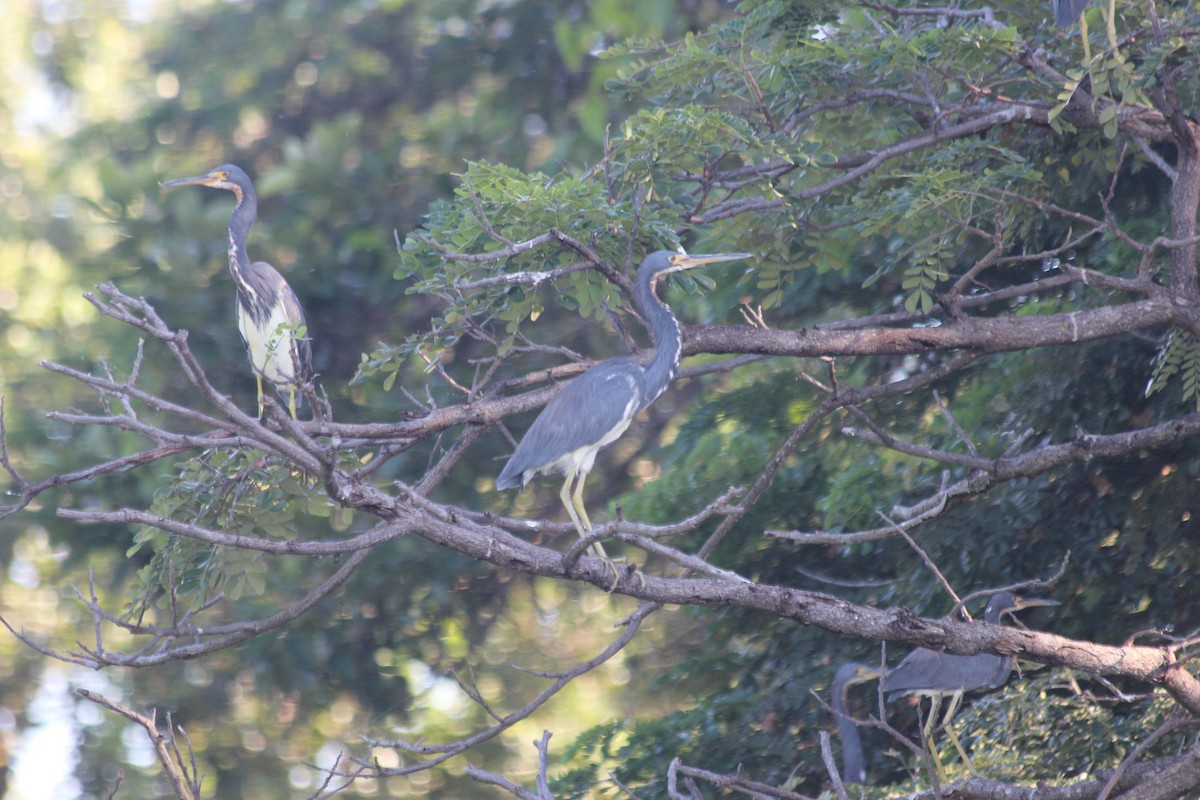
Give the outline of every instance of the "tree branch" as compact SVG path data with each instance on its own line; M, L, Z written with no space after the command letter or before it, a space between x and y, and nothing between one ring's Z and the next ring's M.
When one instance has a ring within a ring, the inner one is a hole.
M189 740L188 745L191 772L185 764L171 730L170 716L168 714L168 725L166 734L158 732L154 711L148 717L123 706L97 693L79 687L77 694L114 712L139 725L144 729L152 744L159 762L172 787L177 800L199 800L202 779L197 775L194 755Z

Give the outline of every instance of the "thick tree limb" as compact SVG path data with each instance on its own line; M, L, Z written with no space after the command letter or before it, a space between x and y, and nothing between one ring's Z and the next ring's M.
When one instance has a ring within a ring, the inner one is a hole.
M1025 317L973 317L949 321L935 327L884 328L842 331L816 327L801 330L767 329L725 326L688 327L684 345L684 353L752 353L775 356L808 357L850 355L918 354L932 351L967 350L977 353L1011 352L1050 346L1075 344L1170 325L1192 328L1200 324L1200 317L1194 309L1160 298L1074 312Z
M668 578L651 575L621 575L615 587L611 567L602 560L585 557L570 565L561 554L517 539L494 527L476 525L462 519L452 523L449 509L443 518L404 509L397 520L422 537L469 556L501 566L546 577L584 581L608 590L658 604L733 606L764 613L843 634L922 646L962 656L986 652L1013 655L1053 666L1067 666L1100 675L1119 675L1162 684L1187 710L1200 714L1200 682L1186 670L1175 666L1175 647L1113 646L1073 640L1050 634L989 625L925 620L905 610L882 610L860 606L830 595L774 586L697 578Z

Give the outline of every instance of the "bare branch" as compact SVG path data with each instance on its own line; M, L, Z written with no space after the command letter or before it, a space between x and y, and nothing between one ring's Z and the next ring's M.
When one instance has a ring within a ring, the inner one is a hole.
M939 583L955 602L956 607L962 607L962 601L942 572L928 555L905 530L897 525L885 515L880 513L881 517L901 536L916 553L929 570L934 574ZM970 616L963 607L964 614L969 622Z
M667 773L667 783L668 797L672 800L704 800L697 789L693 785L688 794L682 794L679 790L678 781L678 777L681 765L680 759L676 757L670 762Z
M677 758L672 761L671 767L676 774L703 780L721 788L732 789L753 798L778 798L782 800L812 800L808 796L744 778L740 775L727 775L685 765Z
M833 755L829 731L821 730L819 734L819 742L822 761L833 785L834 790L839 800L849 800L849 796Z
M123 769L118 768L116 777L112 787L106 796L106 800L113 800L115 797L124 779L125 774Z
M801 330L758 329L741 326L710 326L690 329L683 349L686 354L701 352L720 354L756 353L762 355L804 357L927 353L931 351L967 350L980 354L1015 351L1055 345L1069 345L1174 324L1190 327L1193 323L1192 315L1163 297L1157 295L1152 299L1071 312L1022 317L963 317L935 327L896 328L892 327L846 330L824 327Z
M543 272L524 271L512 272L471 281L454 283L455 290L465 291L499 285L524 285L536 287L547 281L553 281L571 274L593 268L591 262L582 262Z
M1002 483L1047 472L1070 464L1097 458L1113 457L1120 453L1131 453L1142 447L1152 449L1200 437L1200 414L1191 414L1134 431L1108 435L1093 435L1080 431L1073 442L1044 445L1020 455L1007 455L992 460L959 481L944 488L930 498L911 508L918 514L896 523L907 530L938 515L947 507L948 501L978 495ZM806 544L837 544L874 540L895 534L893 526L854 533L835 533L770 531L766 534ZM860 438L868 438L871 434L860 434Z
M532 793L523 787L500 775L482 769L472 764L468 764L464 770L464 774L469 778L483 784L497 786L523 800L543 800L540 796Z
M345 583L371 551L362 549L350 555L336 572L295 602L262 619L204 627L195 625L190 614L183 617L174 628L159 628L125 623L104 612L95 605L89 605L89 609L107 622L148 637L149 641L139 649L130 653L120 653L107 649L98 635L95 648L82 647L79 653L60 653L38 644L12 628L8 621L0 617L0 622L25 644L43 654L59 660L95 668L108 666L143 667L192 658L218 651L259 636L295 620ZM210 600L205 608L221 600L219 596Z
M1095 800L1107 800L1115 789L1126 771L1138 761L1153 744L1164 736L1176 731L1186 726L1197 724L1197 720L1182 716L1173 716L1166 720L1148 736L1139 742L1108 779Z
M537 780L538 796L540 800L554 800L550 791L547 773L549 757L548 748L551 734L548 730L544 730L540 739L534 743L539 753Z
M931 384L963 368L975 360L973 355L957 357L915 376L878 387L836 391L828 397L800 424L777 450L749 490L745 499L739 505L736 512L727 516L697 554L702 558L707 558L738 521L745 515L771 484L777 471L804 439L811 434L819 422L841 406L865 402L878 397L910 392Z
M978 456L978 449L967 433L958 423L954 418L946 404L942 400L940 395L935 389L932 393L934 399L938 406L939 410L945 418L948 424L967 448L972 455Z
M56 514L61 518L79 522L142 525L150 526L168 533L215 545L282 555L317 556L335 556L367 549L403 535L403 531L384 524L349 539L307 541L269 539L216 531L194 524L175 521L171 518L134 509L123 509L108 512L88 511L60 508Z
M197 800L200 780L194 773L190 775L174 740L169 723L166 735L157 730L154 712L149 717L127 708L97 693L81 688L76 690L77 694L122 716L143 727L153 746L160 764L169 781L178 800ZM189 754L195 767L194 755L191 751L189 742Z
M429 756L426 760L395 768L376 768L377 775L404 775L428 769L495 737L528 717L579 676L591 671L607 661L619 652L636 636L644 619L659 608L656 604L643 604L628 620L624 631L599 654L562 673L547 687L521 708L505 716L501 721L466 738L449 744L433 745L401 740L385 740L367 739L368 744L374 747L398 748L410 753Z
M325 774L322 784L307 800L322 800L333 796L350 787L358 777L368 775L368 769L364 766L349 770L344 773L339 773L339 765L344 761L344 752L339 752L333 763L327 768L319 768L312 764L307 765ZM346 779L332 789L329 788L333 781L342 774L346 775Z
M417 232L412 232L410 236L435 250L443 257L449 260L473 263L493 263L526 252L555 239L551 231L522 242L516 242L504 247L476 254L470 254L454 251L444 246L432 239Z

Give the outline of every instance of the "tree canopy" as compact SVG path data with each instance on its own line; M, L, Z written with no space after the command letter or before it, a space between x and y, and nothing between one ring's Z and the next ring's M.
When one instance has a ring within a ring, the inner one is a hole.
M33 698L66 674L80 740L73 772L81 797L317 798L330 796L579 797L1188 797L1198 791L1197 552L1192 543L1200 457L1200 95L1200 12L1189 3L1099 2L1063 28L1047 3L977 6L748 0L733 8L711 3L278 2L25 7L7 33L0 112L2 290L3 587L5 744L14 749L40 722ZM751 252L753 257L668 278L659 291L680 319L684 359L675 382L597 461L585 498L596 531L579 541L551 477L499 494L493 481L535 415L571 379L606 356L649 357L649 340L632 306L632 275L651 251ZM284 273L306 309L317 374L298 422L276 401L257 419L253 376L236 339L226 258L229 194L157 186L228 161L246 168L262 197L248 250ZM968 697L958 714L926 742L926 705L856 684L846 704L864 744L866 784L846 787L830 683L847 661L886 669L914 648L1016 658L1006 686ZM984 625L986 598L1000 591L1056 599L1061 605ZM608 564L586 550L594 539L620 560Z

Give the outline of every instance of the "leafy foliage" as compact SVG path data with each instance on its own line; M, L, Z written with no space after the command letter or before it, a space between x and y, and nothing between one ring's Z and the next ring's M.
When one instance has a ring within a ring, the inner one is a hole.
M1200 411L1200 345L1192 335L1186 331L1173 329L1166 338L1154 361L1154 370L1146 389L1147 396L1160 392L1178 375L1183 401L1194 400Z
M346 528L353 512L328 506L314 496L315 479L271 461L258 451L239 449L206 452L181 464L173 480L157 492L150 511L168 518L232 534L256 538L282 539L292 537L298 512L329 518L337 527ZM126 555L133 556L148 547L153 557L139 572L139 581L132 589L136 599L128 615L139 617L169 594L173 600L183 598L183 610L195 611L221 591L233 601L244 593L263 594L267 566L254 551L208 545L142 525Z

